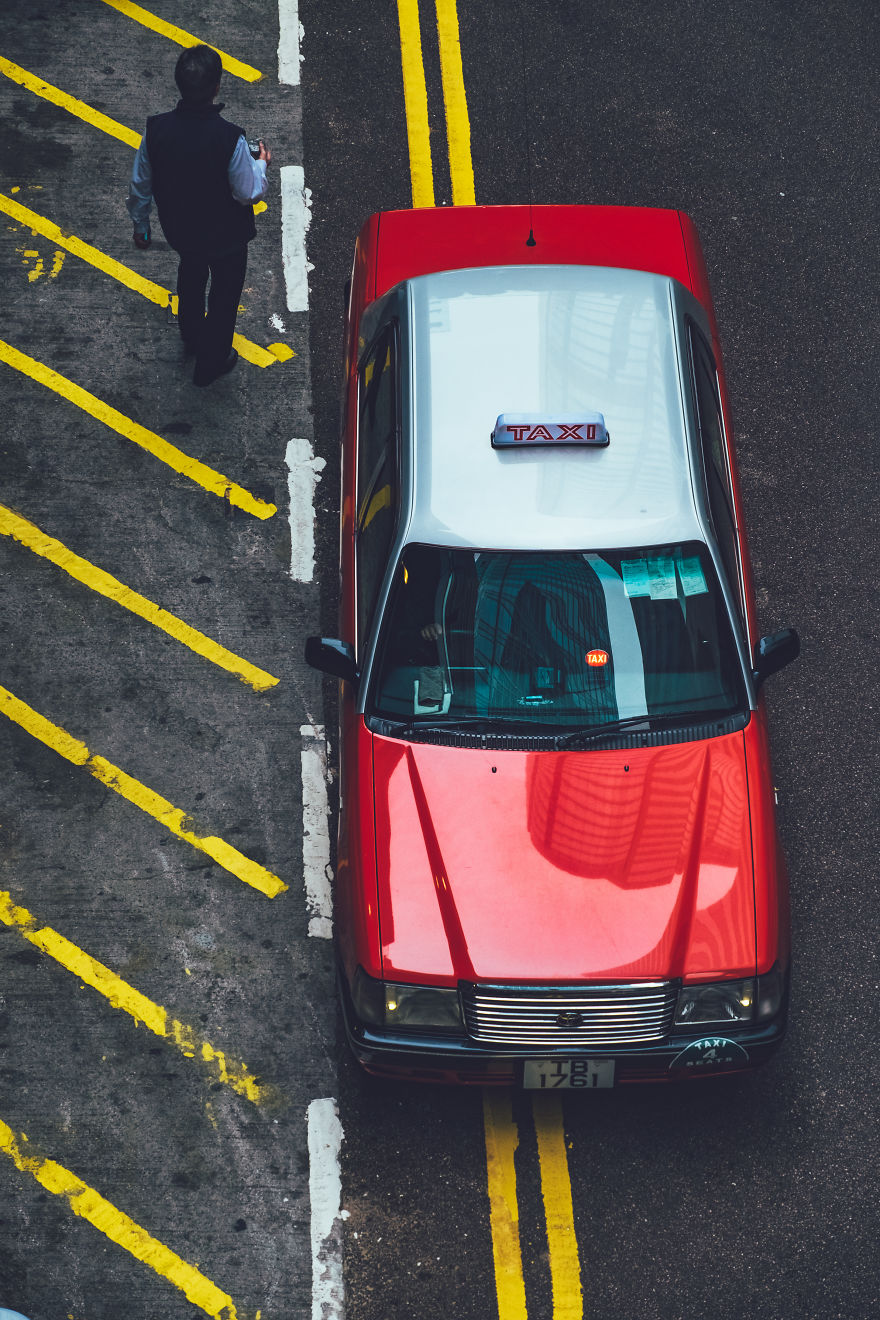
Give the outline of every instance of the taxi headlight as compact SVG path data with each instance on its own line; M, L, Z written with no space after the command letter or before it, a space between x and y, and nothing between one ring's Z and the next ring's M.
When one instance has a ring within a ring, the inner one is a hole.
M367 1024L389 1028L416 1029L424 1028L463 1035L463 1029L458 990L381 981L370 977L358 967L352 990L352 998L357 1016Z
M754 1020L757 991L756 977L741 980L716 982L684 986L679 993L675 1019L676 1025L717 1024L750 1022Z

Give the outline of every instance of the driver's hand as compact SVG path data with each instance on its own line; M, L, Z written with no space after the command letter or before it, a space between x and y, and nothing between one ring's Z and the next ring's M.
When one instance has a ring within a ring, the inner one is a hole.
M433 622L424 626L420 631L420 635L422 639L430 641L435 640L442 636L443 629L441 624L437 622Z

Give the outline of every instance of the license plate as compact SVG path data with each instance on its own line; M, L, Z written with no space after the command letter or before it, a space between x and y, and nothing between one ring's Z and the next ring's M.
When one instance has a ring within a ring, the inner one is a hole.
M524 1089L587 1089L610 1088L614 1086L615 1063L613 1059L580 1059L525 1060L523 1083Z

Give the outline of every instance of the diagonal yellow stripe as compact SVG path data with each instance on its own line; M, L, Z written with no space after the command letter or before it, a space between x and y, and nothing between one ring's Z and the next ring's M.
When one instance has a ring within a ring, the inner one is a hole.
M431 207L435 205L426 83L422 55L418 0L397 0L400 37L402 69L413 203L413 207Z
M218 837L197 835L189 826L191 821L188 815L157 793L99 755L93 755L87 746L22 701L4 687L0 687L0 713L5 715L31 735L72 763L87 768L94 777L163 825L173 834L209 856L232 875L271 898L287 889L287 885L278 877Z
M0 1150L9 1156L18 1171L30 1174L46 1190L66 1200L74 1214L90 1223L108 1238L183 1292L189 1301L215 1320L239 1320L239 1313L233 1300L202 1273L163 1244L69 1170L33 1151L24 1135L18 1140L12 1128L0 1119Z
M178 299L170 290L148 279L75 236L65 231L51 221L0 192L0 210L27 227L38 232L58 246L85 261L133 291L162 307L169 307L176 315ZM241 356L255 365L265 368L297 355L286 345L273 345L265 349L239 334L233 337L233 345Z
M25 909L14 904L8 892L0 891L0 922L20 933L24 938L105 998L112 1007L128 1013L136 1023L141 1023L157 1036L171 1041L185 1057L198 1059L212 1079L226 1085L255 1104L279 1103L280 1097L276 1088L260 1084L245 1064L216 1049L193 1028L169 1016L165 1009L152 1001L62 935L47 926L40 926L37 919Z
M0 72L15 82L102 131L111 135L135 149L140 145L141 135L43 80L0 55Z
M583 1300L578 1249L574 1223L571 1186L565 1143L561 1097L552 1093L536 1093L533 1097L533 1114L537 1139L542 1193L544 1205L551 1273L554 1320L583 1320Z
M499 1320L527 1320L527 1316L519 1231L519 1220L514 1156L518 1145L518 1130L513 1119L510 1091L485 1088L483 1094L483 1106L490 1218Z
M210 493L225 499L231 504L261 519L267 519L277 512L276 506L259 499L218 472L186 454L155 433L137 423L63 376L0 339L0 360L62 396L118 433L152 454L166 464Z
M191 47L208 43L163 20L130 0L104 0L105 3L133 20L184 47ZM261 72L249 65L238 60L215 47L211 47L220 55L222 66L225 70L246 81L253 82L260 80L263 76Z
M475 188L470 139L470 127L463 74L456 0L435 0L442 82L447 129L448 151L453 205L475 205Z
M238 677L258 691L276 686L278 679L230 651L173 615L134 591L106 572L76 554L59 541L47 535L27 520L0 503L0 534L9 536L35 553L61 568L79 582L147 621L199 655Z

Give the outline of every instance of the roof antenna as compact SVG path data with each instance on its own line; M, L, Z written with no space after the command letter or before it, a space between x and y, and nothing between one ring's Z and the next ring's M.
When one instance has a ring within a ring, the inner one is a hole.
M526 144L527 180L529 209L529 232L525 246L534 247L538 244L534 236L533 219L533 200L531 154L531 135L529 119L529 109L527 87L527 76L524 29L522 2L518 6L521 52L524 125Z

